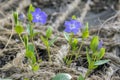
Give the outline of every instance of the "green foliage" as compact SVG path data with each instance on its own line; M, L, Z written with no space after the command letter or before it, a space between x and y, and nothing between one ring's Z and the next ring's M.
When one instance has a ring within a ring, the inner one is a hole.
M74 15L73 14L72 19L76 19L78 18Z
M68 33L64 32L64 36L67 41L69 41L70 37Z
M84 39L89 37L89 33L88 24L87 22L85 28L82 32L82 38Z
M72 76L66 73L60 73L56 75L52 80L71 80L72 77L70 77Z
M15 12L14 11L13 16L15 24L16 26L18 23L18 14L19 13Z
M28 34L30 37L31 38L33 38L35 34L33 28L29 23L27 26L27 30Z
M26 57L31 60L31 64L35 64L36 63L36 59L34 51L34 45L32 44L28 44L28 47L26 51Z
M72 50L74 51L78 49L77 44L78 46L78 39L74 38L71 44Z
M28 36L26 35L23 36L24 45L27 50L28 47Z
M97 50L99 42L99 40L98 36L94 36L91 41L90 45L90 49L94 52L93 53Z
M21 34L24 30L23 26L21 25L16 25L15 30L18 34Z
M104 57L105 53L105 48L102 47L99 51L98 49L98 45L100 42L99 41L99 37L98 36L94 36L91 41L90 46L90 50L87 49L89 48L86 48L86 51L87 55L86 53L88 64L88 72L85 74L87 74L86 77L89 75L92 70L96 68L100 65L102 65L110 61L111 60L100 60ZM88 51L92 51L92 54L88 53L90 52Z
M80 74L78 79L76 80L85 80L83 76Z
M109 62L111 60L99 60L95 62L94 65L98 65L96 66L102 65Z
M45 37L41 36L40 37L40 38L45 46L46 46L49 58L49 61L51 61L50 54L50 46L52 46L56 40L57 38L56 36L54 39L50 40L48 39L51 37L52 33L52 28L49 27L46 32L46 33Z
M49 27L46 32L46 38L50 38L52 34L52 30L51 27Z
M34 71L38 71L39 69L39 65L37 64L33 64L32 67L33 72Z
M34 6L33 8L32 3L29 7L28 13L27 16L29 21L32 21L33 18L31 12L35 11L34 10Z
M100 58L104 57L105 53L105 48L101 48L98 56L98 59L102 59Z
M49 45L52 46L53 46L55 41L57 40L57 35L56 37L49 41Z
M73 33L67 34L69 33L64 32L64 36L67 41L69 44L70 48L69 49L71 50L70 55L71 53L70 58L68 58L64 57L64 62L68 65L66 66L70 66L70 64L71 64L73 60L72 61L72 56L76 55L75 56L75 60L77 57L76 53L77 55L76 51L78 48L78 39L74 37L74 34Z

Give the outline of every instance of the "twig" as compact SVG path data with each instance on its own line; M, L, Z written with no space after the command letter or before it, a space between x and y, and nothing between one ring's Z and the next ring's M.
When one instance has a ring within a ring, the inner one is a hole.
M90 8L90 6L89 6L91 2L91 0L88 0L87 3L86 3L84 8L81 14L81 17L77 19L81 22L82 24L87 13Z

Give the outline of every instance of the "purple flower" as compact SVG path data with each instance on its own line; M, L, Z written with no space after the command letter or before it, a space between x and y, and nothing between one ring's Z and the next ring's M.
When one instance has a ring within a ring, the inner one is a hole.
M82 27L81 23L76 20L73 20L73 19L69 21L65 21L64 26L65 26L65 30L64 31L68 33L73 32L75 34L77 34L78 33L80 28Z
M45 24L47 20L47 14L45 12L41 11L41 9L40 8L36 8L34 12L32 12L33 19L32 22L36 23L40 22L38 23Z
M98 45L98 50L100 50L102 48L103 42L101 39Z
M25 19L25 15L23 13L19 15L19 20L21 20L21 21Z

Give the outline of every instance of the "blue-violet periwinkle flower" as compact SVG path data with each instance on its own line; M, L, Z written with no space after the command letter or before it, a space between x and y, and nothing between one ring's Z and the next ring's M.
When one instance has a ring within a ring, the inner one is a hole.
M71 19L70 21L65 21L64 26L65 26L65 30L64 31L68 33L74 32L72 33L77 34L82 26L82 25L79 21Z
M103 42L101 39L98 45L98 50L100 50L102 48Z
M47 20L47 14L45 12L41 11L41 9L40 8L36 8L34 12L32 12L33 19L32 22L37 23L45 24Z

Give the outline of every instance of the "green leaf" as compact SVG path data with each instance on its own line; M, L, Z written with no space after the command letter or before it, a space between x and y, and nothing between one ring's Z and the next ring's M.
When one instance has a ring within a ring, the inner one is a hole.
M34 6L33 8L32 3L29 7L28 14L27 14L29 22L30 20L31 22L33 18L31 12L35 11L34 10Z
M15 24L17 25L18 23L18 14L19 13L15 12L13 14Z
M75 15L74 16L73 14L72 19L77 19Z
M28 36L29 34L32 39L34 35L34 31L32 26L28 24L27 27Z
M99 37L98 36L94 36L91 41L90 45L90 49L94 52L97 50L99 42Z
M85 80L83 76L80 74L78 79L76 80Z
M24 38L23 39L25 46L26 50L28 47L28 36L26 35L22 37Z
M70 37L68 33L64 32L64 36L67 41L69 41Z
M97 61L93 64L98 66L104 64L110 61L111 60L101 60Z
M35 64L36 63L36 59L34 51L34 47L33 44L28 44L28 49L26 51L26 57L30 59L32 62L32 64Z
M32 44L28 44L28 51L34 52L34 45Z
M29 80L29 78L24 78L24 80Z
M16 25L15 30L18 34L21 34L24 30L23 26L20 25Z
M39 69L39 65L38 64L34 64L32 67L33 72L34 71L38 71Z
M57 39L57 35L55 38L49 41L49 45L51 46L55 44L54 43Z
M52 80L71 80L72 77L70 77L72 76L66 73L60 73L56 75Z
M31 3L29 7L29 12L33 12L35 9Z
M47 39L42 36L40 36L41 39L45 46L48 47L49 45L49 43Z
M77 48L78 40L79 39L74 38L71 45L72 46L72 50L76 50L78 47Z
M101 48L100 51L98 58L100 59L104 57L103 56L105 55L105 48Z
M31 21L33 20L33 17L31 13L26 14L28 15L28 20Z
M52 34L52 28L49 27L46 32L46 37L49 38L50 38L50 37Z
M82 38L85 39L83 38L88 38L89 37L89 33L88 24L87 22L85 28L82 33Z
M87 60L90 66L92 60L91 59L90 55L89 54L88 48L86 48L86 52Z

